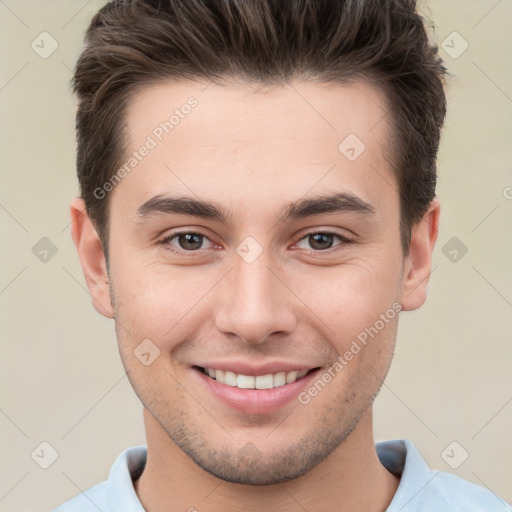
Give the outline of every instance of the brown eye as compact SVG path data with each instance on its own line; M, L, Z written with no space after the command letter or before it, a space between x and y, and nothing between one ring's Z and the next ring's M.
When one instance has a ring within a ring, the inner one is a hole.
M300 247L311 252L332 252L328 250L334 247L333 251L339 246L343 246L349 243L351 241L338 233L321 231L322 232L313 232L308 234L299 241L299 244L303 242L307 242L308 247ZM341 242L336 244L333 242L336 237Z
M205 240L211 243L211 242L207 236L196 232L179 232L167 237L160 242L166 249L176 252L200 252L200 250L209 247L203 247Z
M317 233L315 234L308 235L308 240L311 247L315 250L323 250L328 249L332 247L333 243L332 239L333 239L334 235L326 233Z
M200 248L203 240L203 236L199 234L193 233L188 233L184 234L180 234L176 236L180 247L185 250L196 250Z

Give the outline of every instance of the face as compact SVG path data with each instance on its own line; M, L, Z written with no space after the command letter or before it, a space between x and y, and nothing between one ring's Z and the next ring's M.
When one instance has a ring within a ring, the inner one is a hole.
M284 481L303 474L323 460L345 440L371 406L391 363L404 284L404 260L400 244L398 186L384 155L390 131L384 116L387 109L385 94L368 84L338 85L299 83L256 91L241 85L178 82L148 87L133 97L127 114L129 156L138 151L137 161L110 193L110 287L120 353L134 391L168 437L207 472L231 482L260 484ZM163 124L175 112L171 127ZM217 370L208 376L202 368Z

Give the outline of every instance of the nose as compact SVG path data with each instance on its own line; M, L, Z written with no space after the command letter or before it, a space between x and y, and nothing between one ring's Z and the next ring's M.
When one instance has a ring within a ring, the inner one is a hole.
M246 344L262 344L272 335L281 334L290 334L294 330L297 323L297 316L293 305L297 300L279 269L269 261L264 252L257 260L250 263L235 255L234 266L217 287L216 307L214 315L214 322L219 331L231 337L235 337Z

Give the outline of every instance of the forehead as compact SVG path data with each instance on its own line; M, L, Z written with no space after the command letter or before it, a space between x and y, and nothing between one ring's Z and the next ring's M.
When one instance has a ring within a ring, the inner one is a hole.
M233 194L246 203L286 196L293 200L311 191L317 193L344 188L370 202L374 187L395 181L386 157L390 131L386 115L388 107L384 92L374 85L362 82L350 84L293 82L285 85L261 88L230 82L221 85L207 82L175 81L146 86L133 95L127 108L128 144L127 158L149 142L150 148L112 193L116 196L129 189L133 199L132 210L153 196L177 191L207 198L225 199L232 202ZM383 195L394 193L393 187Z
M388 109L386 94L378 86L362 81L349 84L330 83L294 82L282 85L258 87L241 82L226 82L221 85L207 82L177 81L154 84L140 88L131 98L128 105L126 119L130 130L131 142L157 130L159 125L171 120L173 138L178 137L184 126L192 130L199 130L204 143L220 143L223 147L256 140L279 143L284 136L290 141L295 138L310 135L315 141L322 140L330 144L349 131L370 142L374 140L371 132L379 125L373 136L378 137L388 124L382 121ZM203 141L198 137L196 142L199 149ZM187 105L192 101L197 105L192 108Z

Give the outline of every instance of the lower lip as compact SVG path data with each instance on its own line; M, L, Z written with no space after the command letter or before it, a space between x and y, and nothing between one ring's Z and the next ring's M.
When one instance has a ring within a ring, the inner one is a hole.
M247 414L262 414L274 412L298 397L300 393L311 381L320 372L320 368L309 372L308 374L294 382L276 388L259 390L257 389L243 389L236 387L227 385L209 377L203 371L196 368L191 368L194 372L207 387L214 396L222 402L237 410Z

